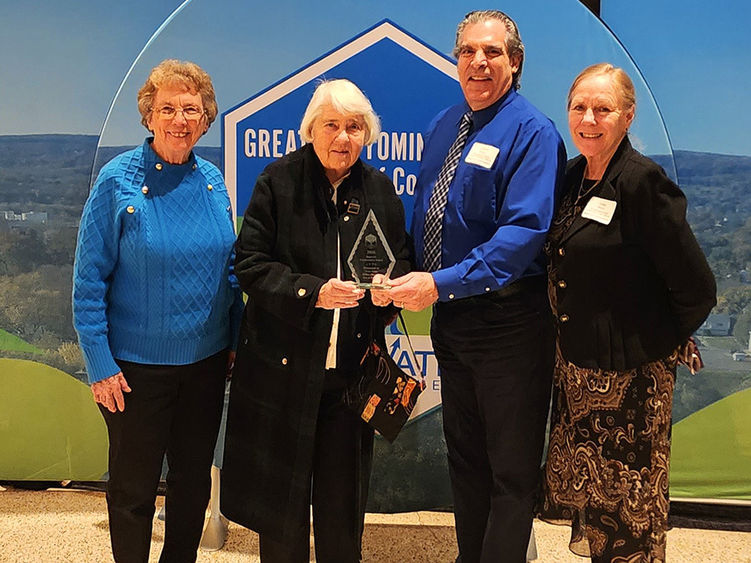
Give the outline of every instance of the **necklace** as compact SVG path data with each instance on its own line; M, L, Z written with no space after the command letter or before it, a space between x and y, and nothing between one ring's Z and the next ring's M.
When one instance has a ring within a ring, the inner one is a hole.
M579 191L576 197L576 201L574 203L574 208L585 198L595 189L600 182L599 180L595 180L594 184L585 188L584 185L587 179L582 176L582 180L579 184Z
M578 206L581 200L585 198L593 191L595 187L599 185L601 178L594 180L586 178L587 169L585 168L584 172L583 172L576 198L574 203L574 207ZM589 181L593 184L585 188L585 182Z

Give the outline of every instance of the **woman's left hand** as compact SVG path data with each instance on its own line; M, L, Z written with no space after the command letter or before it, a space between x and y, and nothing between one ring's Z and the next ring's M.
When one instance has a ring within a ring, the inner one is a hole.
M370 290L372 303L377 306L381 307L385 307L391 304L392 300L387 289L379 289L371 288ZM390 280L382 274L375 274L372 279L372 284L381 284L388 285L390 284Z
M695 374L704 367L704 364L701 355L694 339L691 336L682 347L679 353L679 361L685 365L690 371L693 376Z

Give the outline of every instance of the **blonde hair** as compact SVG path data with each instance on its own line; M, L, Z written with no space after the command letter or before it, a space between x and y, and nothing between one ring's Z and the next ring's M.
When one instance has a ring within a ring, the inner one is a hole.
M196 93L201 96L205 114L207 118L207 129L214 121L218 112L214 89L210 76L199 66L192 62L173 59L165 59L152 69L144 84L138 92L138 108L141 115L141 123L148 129L148 118L153 109L153 101L159 88L168 85L182 85L192 92Z
M321 114L325 105L330 105L338 112L342 114L352 114L362 116L365 123L366 134L364 144L369 145L377 139L381 131L380 119L374 111L370 102L361 90L351 81L345 79L321 80L316 88L306 109L300 125L300 134L303 141L307 143L312 141L312 129L315 121Z
M604 62L591 65L580 72L574 80L569 90L567 98L567 110L570 106L574 91L583 80L595 75L604 75L609 76L614 84L624 110L631 108L635 110L636 102L635 88L632 81L626 72L621 68Z

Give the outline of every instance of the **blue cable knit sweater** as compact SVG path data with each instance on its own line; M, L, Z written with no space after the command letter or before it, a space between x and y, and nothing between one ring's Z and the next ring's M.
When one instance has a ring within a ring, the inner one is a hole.
M235 238L229 197L219 170L209 162L193 156L183 165L169 165L155 154L147 140L143 145L118 156L103 167L85 205L79 229L74 271L73 302L74 321L91 384L120 372L115 358L144 364L183 365L196 362L229 347L234 348L243 307L242 296L232 270L232 248Z

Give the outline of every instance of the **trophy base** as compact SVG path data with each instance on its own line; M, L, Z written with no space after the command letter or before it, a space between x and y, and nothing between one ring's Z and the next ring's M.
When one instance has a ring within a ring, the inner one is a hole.
M355 285L361 289L371 289L384 290L388 290L392 288L392 286L387 284L381 284L369 283L359 282Z

